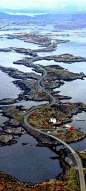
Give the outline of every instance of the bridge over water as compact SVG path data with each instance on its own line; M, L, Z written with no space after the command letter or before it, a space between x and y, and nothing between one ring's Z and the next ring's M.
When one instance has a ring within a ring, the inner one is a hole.
M60 143L68 148L73 155L76 162L78 171L79 173L80 187L81 191L86 191L85 186L85 180L83 170L82 163L77 153L65 142L58 138L54 136L41 131L42 130L39 130L35 128L28 123L28 118L32 113L36 111L36 109L40 108L42 106L37 106L39 107L36 107L29 112L24 118L24 121L25 127L28 133L29 131L30 130L35 131L46 136L50 138L52 138L56 141L60 142ZM47 72L44 68L40 67L43 71L43 74L38 81L38 86L43 89L44 93L45 92L49 95L50 99L50 105L52 105L56 103L56 101L54 97L48 92L47 93L47 89L46 91L45 88L41 85L41 81L44 79L47 74Z

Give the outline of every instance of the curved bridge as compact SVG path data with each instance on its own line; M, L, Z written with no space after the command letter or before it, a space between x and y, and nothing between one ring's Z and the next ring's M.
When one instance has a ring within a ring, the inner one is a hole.
M83 170L82 163L77 153L65 142L60 139L55 137L55 136L45 133L37 129L36 129L28 123L28 118L32 113L36 111L36 109L40 108L42 106L37 106L39 107L36 107L29 112L24 118L25 127L26 127L28 133L29 129L30 129L38 132L42 134L48 136L46 137L50 137L57 141L58 141L62 144L64 145L70 150L74 157L76 162L78 171L79 173L80 187L81 191L86 191L85 186L85 180ZM47 75L47 71L43 68L41 66L42 71L43 69L43 74L38 81L38 86L43 89L43 91L47 93L49 95L50 99L50 105L52 105L56 103L56 101L54 97L46 90L45 89L41 84L41 82L46 75Z

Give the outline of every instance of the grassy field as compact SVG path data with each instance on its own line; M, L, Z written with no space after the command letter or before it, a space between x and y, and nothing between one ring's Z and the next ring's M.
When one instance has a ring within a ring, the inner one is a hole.
M83 152L78 152L79 156L81 157L82 163L84 168L86 168L86 151L81 151Z
M51 78L53 79L54 78L56 77L58 80L63 80L61 79L65 80L68 79L72 79L77 78L81 76L81 74L77 73L70 72L66 70L62 69L58 69L57 66L53 66L53 68L52 68L48 66L46 66L45 69L47 70L47 74L48 78L52 79Z
M44 105L40 108L36 110L36 115L37 115L36 117L30 116L28 119L28 121L31 125L37 129L41 129L43 131L51 131L51 134L53 134L53 131L55 136L65 141L76 141L84 135L83 133L74 129L73 131L72 131L68 129L67 131L65 127L64 132L65 133L56 133L56 135L55 135L55 131L53 130L57 130L57 129L58 128L54 127L54 125L50 123L50 118L55 118L57 124L61 123L63 126L65 122L69 120L69 115L70 117L71 113L75 108L75 106L71 104L55 105L51 107L49 104L45 104L47 105ZM64 117L64 122L62 122L62 120ZM63 132L64 131L60 131L59 129L59 132Z
M71 168L66 177L66 185L67 183L66 187L66 191L80 191L79 185L79 181L78 172L76 169L72 168Z

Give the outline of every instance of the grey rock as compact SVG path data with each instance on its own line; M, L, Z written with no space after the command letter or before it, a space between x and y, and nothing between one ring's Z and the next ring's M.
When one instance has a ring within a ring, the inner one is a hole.
M5 143L7 143L13 139L13 136L11 135L1 135L0 138L0 142Z

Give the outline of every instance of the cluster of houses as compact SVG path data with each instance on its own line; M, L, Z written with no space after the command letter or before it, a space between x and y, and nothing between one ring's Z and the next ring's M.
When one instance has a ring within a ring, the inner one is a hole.
M53 126L57 129L58 128L58 124L56 118L50 118L49 122L44 121L46 122L44 122L46 128L48 128L52 126ZM69 130L73 131L74 129L74 127L68 124L64 124L65 120L65 118L61 118L61 122L59 124L60 129L61 128L66 128L64 129ZM33 114L32 112L32 117L36 118L37 116L38 115L34 112Z

